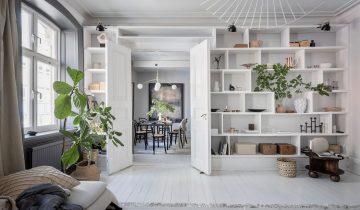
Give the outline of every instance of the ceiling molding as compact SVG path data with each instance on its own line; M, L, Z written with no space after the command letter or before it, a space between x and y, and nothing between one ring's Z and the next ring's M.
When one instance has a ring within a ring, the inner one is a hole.
M349 9L345 12L344 12L335 18L335 22L338 23L349 23L355 20L356 19L360 18L360 4L357 4L357 5Z

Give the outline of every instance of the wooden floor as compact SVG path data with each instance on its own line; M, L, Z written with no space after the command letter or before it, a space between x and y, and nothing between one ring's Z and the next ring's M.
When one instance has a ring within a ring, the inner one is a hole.
M164 209L178 210L183 209L221 209L225 208L240 209L329 209L360 209L360 176L348 173L342 176L341 182L337 183L331 182L327 176L323 176L318 179L309 178L305 171L300 172L296 178L287 178L279 176L276 172L250 172L228 171L214 171L211 177L201 174L190 166L190 155L136 155L136 164L128 169L111 176L102 176L103 180L107 182L110 189L115 195L125 210Z

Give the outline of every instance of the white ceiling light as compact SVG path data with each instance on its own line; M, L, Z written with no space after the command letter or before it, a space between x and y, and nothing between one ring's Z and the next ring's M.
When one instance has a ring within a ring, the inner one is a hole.
M295 22L307 16L325 4L327 0L251 0L204 0L200 5L206 10L223 21L229 24L257 29L272 28L278 28ZM352 0L344 0L348 2Z
M143 89L143 84L145 83L152 82L156 82L154 88L155 91L159 91L161 87L161 83L159 81L159 76L158 72L160 70L156 67L158 67L158 64L155 64L156 70L156 78L154 79L149 80L143 83L141 83L137 84L137 88L139 89ZM170 87L174 90L177 89L177 86L174 84L166 83L172 86Z

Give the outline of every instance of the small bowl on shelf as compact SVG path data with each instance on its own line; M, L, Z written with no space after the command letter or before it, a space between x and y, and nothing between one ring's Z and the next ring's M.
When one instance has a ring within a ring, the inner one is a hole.
M319 63L319 68L325 69L326 68L332 68L333 64L331 63L321 63L320 65Z
M220 109L215 108L211 108L211 112L216 112Z
M267 109L257 109L249 108L248 111L251 112L262 112L266 110Z

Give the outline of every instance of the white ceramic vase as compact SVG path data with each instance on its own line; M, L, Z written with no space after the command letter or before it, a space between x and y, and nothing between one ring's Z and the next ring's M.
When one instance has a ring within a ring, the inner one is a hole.
M220 92L219 82L217 80L216 82L215 80L214 85L213 91L216 92Z
M307 102L306 98L302 97L298 97L300 98L295 99L294 104L295 109L297 113L305 113L307 106Z

